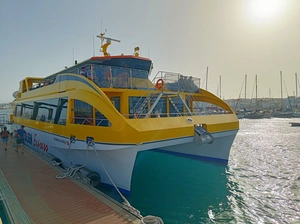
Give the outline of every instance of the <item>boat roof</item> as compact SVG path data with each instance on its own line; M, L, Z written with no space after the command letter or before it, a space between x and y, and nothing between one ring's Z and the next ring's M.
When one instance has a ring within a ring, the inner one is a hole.
M76 64L70 67L65 69L46 77L45 79L52 79L58 75L58 74L67 73L72 73L75 69L79 69L87 65L98 65L113 66L126 68L130 69L145 70L149 72L151 70L152 66L152 61L148 58L130 55L119 55L117 56L94 56L86 60Z

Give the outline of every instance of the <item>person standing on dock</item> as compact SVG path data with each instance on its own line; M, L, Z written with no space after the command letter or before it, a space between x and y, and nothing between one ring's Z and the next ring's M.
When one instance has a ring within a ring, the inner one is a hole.
M23 155L24 151L24 139L26 135L26 131L24 129L24 125L21 125L21 128L17 130L17 134L16 139L17 146L15 147L17 147L15 151L18 152L19 146L21 146L21 151L23 152L21 152Z
M0 134L1 134L2 141L4 145L5 151L7 151L7 144L9 137L9 130L8 132L7 127L4 127L3 132L2 130Z

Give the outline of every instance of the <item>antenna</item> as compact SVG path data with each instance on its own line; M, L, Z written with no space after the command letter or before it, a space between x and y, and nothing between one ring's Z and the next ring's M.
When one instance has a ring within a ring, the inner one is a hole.
M95 56L95 52L94 41L94 34L92 38L93 38L93 56Z
M107 37L104 36L107 31L107 29L105 29L105 32L100 34L101 35L97 35L98 39L99 37L101 41L100 52L103 52L104 56L110 56L110 55L107 51L108 46L110 45L112 41L118 42L122 42L119 40ZM106 43L104 43L104 40L106 40Z
M72 48L73 58L73 66L74 64L74 48Z

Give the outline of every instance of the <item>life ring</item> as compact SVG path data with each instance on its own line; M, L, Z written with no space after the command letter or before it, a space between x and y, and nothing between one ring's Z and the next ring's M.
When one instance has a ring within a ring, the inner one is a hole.
M157 90L158 89L159 90L163 88L164 84L164 80L160 78L161 79L158 79L155 86Z

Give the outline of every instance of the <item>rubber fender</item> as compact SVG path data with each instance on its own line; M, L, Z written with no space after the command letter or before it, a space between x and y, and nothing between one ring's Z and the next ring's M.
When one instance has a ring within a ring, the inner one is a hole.
M93 171L89 173L85 176L88 178L92 181L92 186L95 188L99 187L101 183L101 179L100 175L96 172Z

